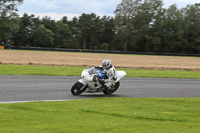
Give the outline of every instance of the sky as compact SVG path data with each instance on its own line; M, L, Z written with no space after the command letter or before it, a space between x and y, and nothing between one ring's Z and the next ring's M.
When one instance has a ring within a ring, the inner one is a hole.
M76 16L77 17L84 13L91 14L89 13L94 13L98 15L99 16L103 16L105 15L114 17L114 12L118 4L119 4L123 1L121 0L24 0L23 4L19 6L19 12L18 12L20 16L23 16L24 12L30 15L33 14L37 17L38 16L41 18L45 16L49 16L52 19L56 20L60 20L63 16L67 16L69 20ZM173 4L176 4L178 8L187 7L185 6L189 4L200 3L200 1L198 0L163 0L164 6L164 7L168 7Z

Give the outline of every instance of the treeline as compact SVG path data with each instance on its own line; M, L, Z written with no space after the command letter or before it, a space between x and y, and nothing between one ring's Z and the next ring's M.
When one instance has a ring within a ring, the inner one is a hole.
M32 15L24 14L23 17L18 19L19 30L14 34L12 38L13 44L15 46L40 47L58 48L81 49L116 49L112 47L114 36L114 19L110 17L105 16L101 18L93 13L91 14L83 14L78 18L74 17L72 20L68 20L66 16L61 19L62 20L57 21L53 20L49 17L45 17L41 19Z
M117 7L115 11L115 17L105 16L101 17L96 15L95 13L87 14L82 14L79 18L75 17L71 20L68 20L66 15L61 20L57 21L53 20L49 17L40 18L33 15L24 14L22 17L18 17L13 6L12 12L10 11L3 14L3 10L0 10L1 14L0 19L0 42L14 46L39 47L59 48L80 49L118 50L125 51L145 52L166 53L200 54L200 5L197 4L193 5L188 5L187 7L179 9L174 4L168 8L163 8L163 4L162 0L123 0ZM21 3L21 0L8 0ZM0 6L2 6L1 2Z

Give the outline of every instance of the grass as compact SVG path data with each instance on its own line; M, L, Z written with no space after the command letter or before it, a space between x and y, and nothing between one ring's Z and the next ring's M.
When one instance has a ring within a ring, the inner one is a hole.
M4 104L0 104L0 132L4 133L13 132L28 133L26 132L35 133L62 133L66 132L77 133L85 132L90 133L102 133L106 132L113 133L111 132L120 133L165 133L195 133L200 132L200 98L99 98L95 99L55 102L40 102L26 103Z
M44 66L26 65L0 65L0 75L48 75L67 76L80 76L81 73L83 69L86 69L83 67L76 67L58 66ZM172 78L200 78L200 72L192 71L173 71L155 70L150 70L132 69L116 69L119 70L123 70L127 72L127 77L149 77Z
M0 75L47 75L64 76L76 76L80 75L82 71L85 68L81 67L73 67L57 66L45 66L29 65L0 65Z
M199 80L200 76L200 72L194 71L176 71L160 70L150 70L134 69L120 69L126 71L127 73L127 77L145 77L160 78L198 78Z

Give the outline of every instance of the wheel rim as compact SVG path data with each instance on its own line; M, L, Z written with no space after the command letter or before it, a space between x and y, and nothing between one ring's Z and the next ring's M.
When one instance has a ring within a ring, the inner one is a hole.
M111 86L113 87L109 89L107 93L110 94L114 93L118 88L119 86L119 82L118 82L113 86Z
M72 93L75 95L78 95L82 93L87 89L87 85L85 86L81 84L80 84L75 87L74 88Z

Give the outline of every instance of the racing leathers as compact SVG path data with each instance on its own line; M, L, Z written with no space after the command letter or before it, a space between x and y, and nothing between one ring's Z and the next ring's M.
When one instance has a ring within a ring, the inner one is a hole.
M99 83L101 83L103 87L103 89L108 90L110 86L111 86L113 81L116 81L117 77L116 75L116 71L115 67L111 65L109 68L105 69L102 68L102 66L94 67L97 68L102 69L104 74L105 72L106 74L106 79L99 79Z

